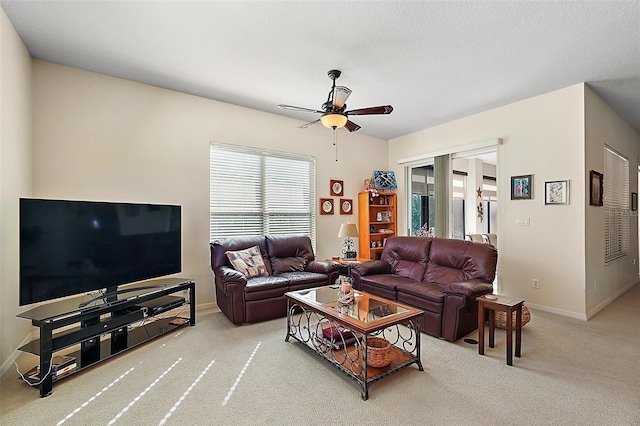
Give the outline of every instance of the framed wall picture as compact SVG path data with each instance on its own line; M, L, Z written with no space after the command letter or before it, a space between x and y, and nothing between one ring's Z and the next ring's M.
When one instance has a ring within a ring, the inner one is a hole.
M590 172L590 205L595 206L603 206L603 174L592 170Z
M632 192L631 195L631 210L633 211L637 211L638 209L638 195L636 192Z
M340 199L339 204L340 202L340 214L345 215L349 215L353 214L353 201L350 199Z
M395 175L395 171L374 171L374 185L376 189L393 190L397 189L397 184Z
M334 213L334 204L333 199L329 198L321 198L320 201L320 214L323 215L333 215Z
M558 204L569 204L569 180L562 180L560 181L551 181L545 182L545 205Z
M333 196L342 196L344 195L343 190L344 192L344 184L342 180L330 180L330 194Z
M533 175L522 175L518 176L511 176L511 200L532 199L532 181Z

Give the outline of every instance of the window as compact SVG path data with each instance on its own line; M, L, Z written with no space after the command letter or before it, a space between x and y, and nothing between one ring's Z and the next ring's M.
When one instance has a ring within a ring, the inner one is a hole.
M311 157L240 146L212 143L210 147L210 237L212 241L218 238L263 235L303 234L309 236L315 246L315 159Z
M605 163L603 199L605 218L605 263L627 255L629 251L629 161L625 158L610 148L605 145Z

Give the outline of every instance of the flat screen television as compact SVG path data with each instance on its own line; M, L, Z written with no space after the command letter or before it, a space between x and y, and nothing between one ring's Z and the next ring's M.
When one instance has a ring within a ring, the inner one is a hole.
M20 265L19 302L20 306L78 294L104 289L104 293L115 293L121 285L181 272L181 207L176 205L144 204L23 198L20 201L20 238L19 259Z

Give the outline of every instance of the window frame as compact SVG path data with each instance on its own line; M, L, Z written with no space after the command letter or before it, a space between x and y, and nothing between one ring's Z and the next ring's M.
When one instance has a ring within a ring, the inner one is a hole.
M629 160L609 146L605 145L604 150L605 170L603 182L603 196L605 239L604 255L605 265L628 255L630 251L630 232L629 169Z
M316 161L314 157L247 146L210 142L210 198L209 202L210 230L210 240L247 236L304 234L309 236L314 248L316 239Z

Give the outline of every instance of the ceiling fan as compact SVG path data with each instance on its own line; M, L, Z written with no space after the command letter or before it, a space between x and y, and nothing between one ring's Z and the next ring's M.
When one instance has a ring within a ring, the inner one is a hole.
M349 88L342 86L336 86L336 80L341 76L341 71L337 70L331 70L327 73L333 83L326 102L322 104L322 110L318 110L282 104L277 106L283 109L317 113L323 115L318 119L304 124L299 128L306 128L321 122L325 127L334 129L345 127L348 131L353 132L359 130L361 127L350 120L348 116L355 115L366 115L389 114L393 111L393 107L388 105L364 108L346 111L346 101L352 92Z

